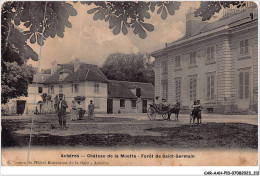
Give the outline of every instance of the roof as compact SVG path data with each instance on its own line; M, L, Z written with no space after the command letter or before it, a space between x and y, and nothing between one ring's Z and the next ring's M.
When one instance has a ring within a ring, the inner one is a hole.
M141 88L141 98L144 99L153 99L154 97L154 86L150 83L133 82L123 81L109 80L108 87L108 97L111 98L118 98L133 99L137 99L136 95L130 90L132 89Z
M246 11L241 12L231 16L227 18L223 18L217 21L210 23L208 23L204 26L197 32L193 35L201 34L199 33L204 33L215 29L224 26L229 25L229 26L235 23L239 24L237 25L244 23L244 22L248 22L250 19L250 11L246 10Z
M35 82L39 83L43 83L43 79L41 78L43 78L41 73L37 73L33 76L33 80L32 83L37 83Z
M209 35L207 34L215 31L216 32L219 30L228 29L245 24L256 20L254 20L251 19L250 14L251 13L255 10L251 8L250 8L243 11L237 13L231 16L225 18L221 18L220 20L214 22L208 23L207 23L203 26L196 32L194 33L190 36L186 36L186 35L175 41L171 43L168 43L168 47L152 52L152 55L158 55L156 54L164 51L168 49L169 47L181 44L182 42L186 42L190 40L196 39L196 36L199 37L202 35ZM256 17L257 19L257 14Z
M80 63L80 65L79 69L75 72L74 71L74 65L73 63L70 63L66 64L62 64L60 68L51 76L47 78L44 82L44 83L49 84L53 83L57 83L62 82L60 83L69 82L82 82L87 81L102 82L107 83L108 81L104 74L102 72L97 65L88 64L84 63ZM59 80L59 77L61 72L69 73L68 74L68 76L63 80Z
M41 73L44 74L51 74L51 69L42 69Z

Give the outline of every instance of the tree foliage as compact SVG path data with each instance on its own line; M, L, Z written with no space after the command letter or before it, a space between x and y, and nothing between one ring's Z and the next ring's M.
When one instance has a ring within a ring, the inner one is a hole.
M47 2L46 10L46 14L44 15L46 2L38 1L10 1L3 3L2 7L1 26L1 39L2 43L1 45L2 57L5 62L11 62L15 61L20 64L30 58L34 60L38 60L38 56L26 42L29 41L33 45L37 40L38 45L43 45L42 41L49 37L53 38L57 36L62 38L64 35L65 27L71 28L72 26L68 20L69 16L75 16L77 13L71 4L63 2ZM45 16L45 31L43 35L43 30L44 16ZM17 55L21 57L13 57Z
M2 77L2 103L6 103L11 98L27 95L28 86L33 78L33 72L31 67L26 65L26 61L30 58L36 61L38 60L38 54L28 45L28 41L32 44L36 43L39 45L44 45L43 41L47 38L57 36L63 38L65 27L72 27L71 23L68 20L69 16L75 16L77 13L71 4L63 2L47 2L47 7L46 2L34 1L9 1L2 4L1 29L1 57L2 71L1 69ZM43 33L44 16L45 16L45 32ZM17 70L17 76L14 75ZM45 10L46 5L46 13L44 14ZM21 72L27 73L25 75Z
M2 102L6 102L11 97L26 95L27 85L34 76L30 74L25 75L18 73L25 78L16 79L23 82L18 83L13 75L14 71L7 67L15 68L19 71L26 70L31 73L30 68L25 65L28 59L38 60L38 54L28 45L28 41L32 44L44 45L44 41L49 37L53 38L57 36L63 39L65 28L70 28L73 26L69 21L69 17L77 15L76 11L71 3L60 1L7 1L2 4L1 19L1 54L2 74L5 81L2 81L2 87L6 87L2 91ZM114 35L118 35L121 31L125 36L130 30L144 40L147 36L146 32L152 32L154 29L154 25L146 22L155 11L164 21L169 15L172 16L179 9L181 2L166 1L162 2L150 1L127 1L123 2L113 1L100 1L96 2L92 1L80 1L85 5L92 5L96 6L88 11L89 14L93 14L93 20L103 20L109 24L109 28L112 30ZM126 60L123 61L135 64L132 68L124 68L127 72L122 75L115 75L107 70L108 78L116 78L119 80L123 79L131 81L137 81L150 82L153 72L151 69L147 72L149 66L145 65L143 61L137 59L133 62ZM244 6L244 2L234 1L203 1L196 13L197 16L202 16L203 20L208 20L222 8L230 7L232 5L237 7ZM15 91L12 87L13 82L17 85L21 84L20 90ZM140 55L127 55L127 57L133 57L142 58ZM146 79L144 75L150 75ZM44 34L42 28L45 27ZM120 62L117 58L115 62ZM122 68L119 64L117 68ZM131 75L130 71L135 74ZM134 67L138 70L133 70ZM104 68L106 71L106 64ZM9 81L13 78L15 80ZM117 70L113 70L117 73Z
M36 70L31 66L26 64L19 65L15 62L9 63L11 62L7 62L5 63L7 67L6 72L2 72L1 76L2 90L2 94L1 103L3 104L7 103L9 99L14 98L21 96L27 96L28 94L27 89L29 84L32 83L33 79L33 75L34 75Z
M145 57L145 55L141 54L129 54L116 53L109 55L104 63L101 68L102 71L108 79L113 80L125 81L140 82L145 82L154 84L154 77L153 64L155 64L151 62L149 58Z
M150 19L150 13L154 12L156 8L158 8L157 13L164 21L168 15L174 15L176 10L178 10L181 3L179 2L167 1L163 2L159 2L151 1L153 2L145 1L125 1L127 2L111 1L107 2L103 1L99 1L97 2L82 2L80 3L89 5L94 4L96 7L88 11L89 14L93 14L93 20L103 20L109 23L109 28L112 29L114 35L118 35L121 31L125 35L127 34L129 29L132 29L135 35L139 34L139 37L143 39L147 37L146 31L152 32L154 29L154 25L147 23L145 23L145 19Z
M246 5L247 4L243 1L201 1L200 3L200 7L195 11L195 15L197 16L201 16L203 21L210 20L213 15L214 17L214 14L219 12L222 8L230 8L232 6L238 8L239 8Z

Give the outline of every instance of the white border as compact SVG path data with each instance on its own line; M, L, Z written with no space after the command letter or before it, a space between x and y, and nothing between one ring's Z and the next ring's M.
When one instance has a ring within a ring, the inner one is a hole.
M54 166L10 166L0 166L0 175L27 175L25 176L34 175L114 175L173 175L204 175L204 171L259 171L259 161L257 166L197 166L104 166L106 167L100 166L65 166L67 167L61 166L56 167ZM254 1L258 6L258 20L260 15L259 12L259 0ZM258 81L258 94L260 89L259 88L260 82ZM259 68L258 71L258 80L260 76ZM258 144L260 139L258 132ZM260 33L260 29L258 27L258 34ZM258 131L259 133L259 122L258 120ZM260 48L258 44L258 51L260 51ZM258 109L260 109L260 105L258 104ZM260 98L258 95L258 103ZM258 36L258 43L260 41ZM258 68L260 65L258 61ZM258 153L258 159L260 154ZM258 151L260 147L258 146ZM199 0L192 0L197 1ZM1 161L1 154L0 159Z

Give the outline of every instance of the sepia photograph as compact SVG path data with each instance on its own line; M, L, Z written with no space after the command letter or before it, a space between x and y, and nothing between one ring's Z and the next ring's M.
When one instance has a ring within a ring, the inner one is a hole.
M1 166L254 166L258 165L258 7L256 2L249 1L41 1L5 1L1 5ZM251 171L251 175L259 175L258 171Z

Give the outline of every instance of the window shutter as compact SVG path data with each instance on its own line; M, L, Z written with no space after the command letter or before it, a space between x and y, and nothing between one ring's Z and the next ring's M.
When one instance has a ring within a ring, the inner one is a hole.
M249 52L249 43L248 39L246 40L245 41L245 51L244 49L245 54L248 54Z
M244 40L240 41L240 55L243 55L244 53L244 41L242 41Z
M245 91L244 89L245 93L244 98L249 98L249 71L245 72L244 79L245 77L245 80L244 84L246 85L244 87Z
M242 99L243 99L243 72L240 72L239 75L239 98Z
M215 75L211 75L211 100L213 100L215 95Z
M211 59L214 60L215 58L215 47L213 45L211 48Z
M210 47L208 47L207 50L207 60L210 60Z
M210 76L208 74L207 79L207 100L211 99L210 98Z

